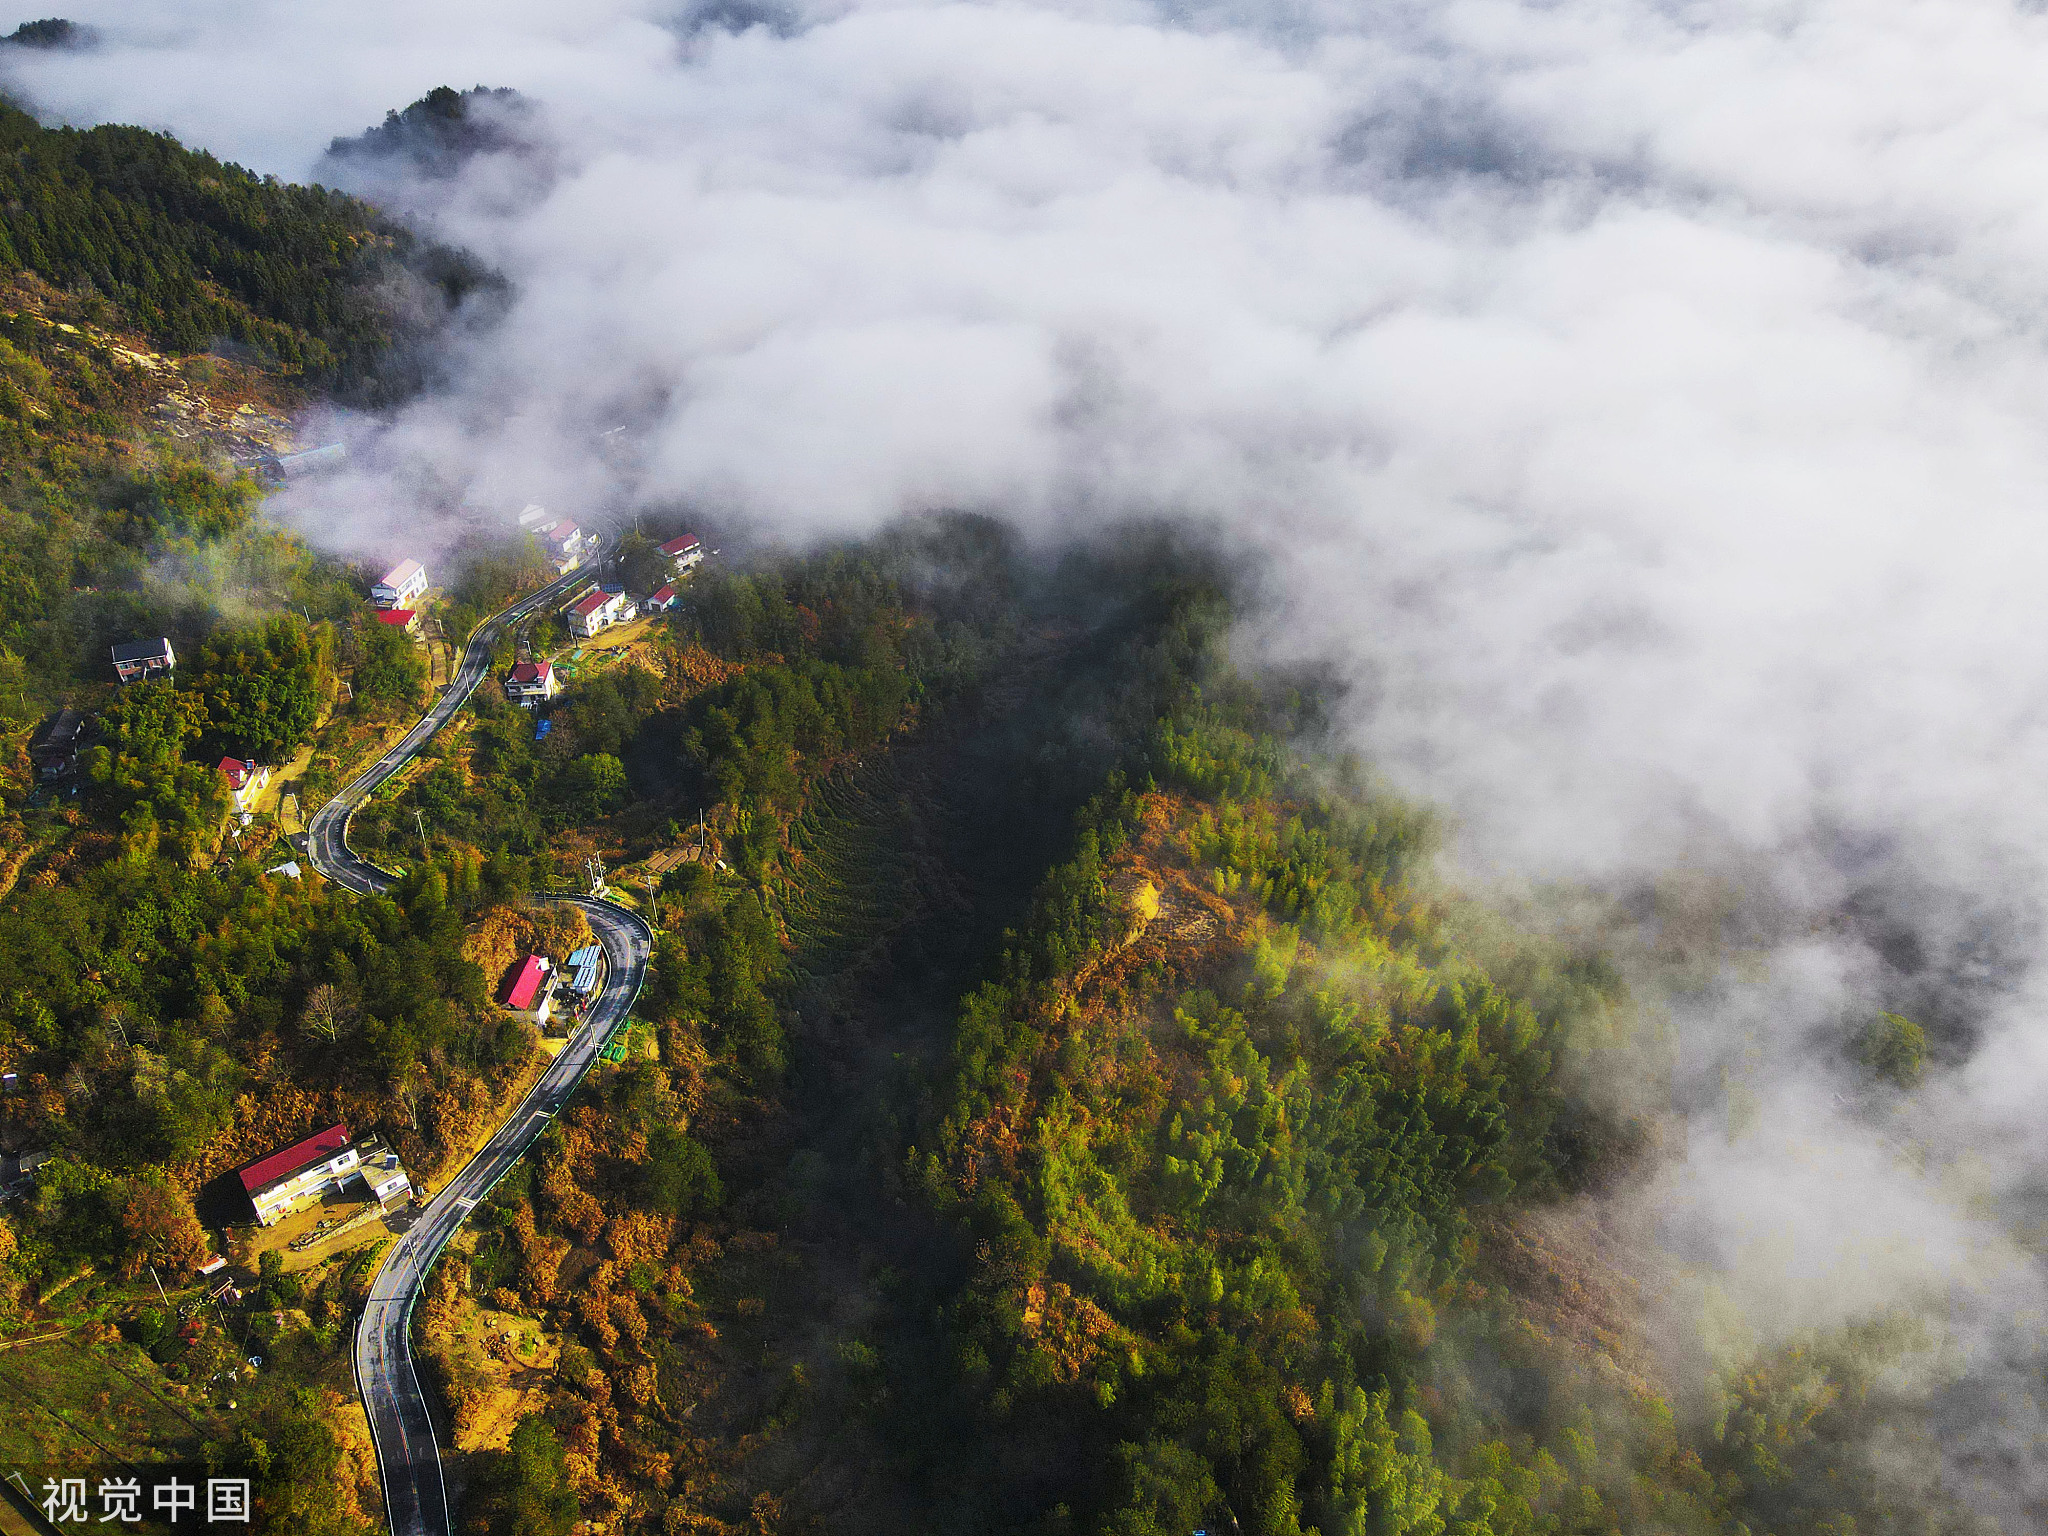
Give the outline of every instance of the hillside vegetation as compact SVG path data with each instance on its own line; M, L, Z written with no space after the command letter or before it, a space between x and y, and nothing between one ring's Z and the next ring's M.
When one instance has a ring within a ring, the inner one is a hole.
M402 338L390 288L410 276L418 289L451 306L490 279L462 257L421 245L409 232L342 193L265 178L181 145L170 136L130 127L44 128L17 106L0 103L0 270L32 269L48 283L79 297L99 296L157 345L178 353L204 352L224 340L310 384L365 396L388 395L404 381L390 376L393 348Z
M1207 560L1157 540L1043 581L991 526L953 522L705 586L670 643L723 662L667 689L655 676L570 690L557 728L652 766L606 802L552 812L616 841L701 793L726 861L670 874L646 1015L649 1052L607 1069L498 1193L436 1276L420 1334L469 1460L468 1530L507 1530L517 1511L553 1508L644 1532L877 1531L1388 1533L1745 1532L1966 1529L1937 1499L1903 1505L1854 1470L1877 1426L1898 1434L1883 1384L1926 1346L1888 1321L1686 1380L1657 1365L1640 1287L1583 1202L1629 1172L1646 1131L1579 1092L1589 1062L1627 1042L1628 1000L1603 959L1502 935L1420 884L1431 823L1320 746L1325 710L1311 679L1246 676L1225 660L1232 598ZM527 836L502 799L529 769L497 757L470 782L447 770L439 836ZM476 1360L451 1340L536 1325L557 1347L544 1371Z
M502 973L536 947L561 957L589 932L530 899L602 867L658 927L648 984L624 1038L436 1269L416 1321L465 1531L527 1535L960 1531L1040 1536L1569 1536L1650 1531L1738 1536L1975 1531L1929 1473L1911 1500L1872 1467L1940 1465L1904 1385L1939 1375L1939 1343L1887 1316L1772 1352L1734 1338L1703 1360L1651 1337L1653 1289L1599 1222L1598 1195L1634 1175L1657 1130L1587 1090L1611 1054L1658 1062L1606 957L1525 937L1431 884L1431 821L1340 748L1322 680L1232 664L1240 597L1215 554L1151 527L1047 559L986 517L917 518L860 543L698 571L677 608L616 646L565 649L566 690L537 718L486 686L416 766L355 816L356 847L406 871L392 894L361 899L289 873L274 818L230 819L218 756L303 754L307 808L419 709L426 666L403 633L360 623L361 579L270 522L233 446L316 388L404 387L408 347L371 294L426 257L359 203L264 181L136 130L49 131L9 114L0 231L17 271L0 306L0 713L0 1071L0 1150L52 1154L0 1219L0 1338L42 1352L7 1367L0 1450L93 1460L92 1412L131 1458L192 1456L255 1481L259 1532L362 1534L378 1526L346 1348L378 1250L252 1263L240 1303L201 1306L192 1270L210 1249L208 1185L242 1161L335 1119L384 1134L416 1171L453 1161L537 1068L536 1032L494 1002ZM448 93L357 143L370 158L465 154L514 104ZM30 776L28 725L67 701L99 716L83 774L53 791ZM461 628L536 578L530 561L503 550L460 573L444 615ZM1871 1079L1910 1092L1926 1048L1912 1021L1886 1015L1853 1041ZM115 689L104 648L136 634L176 639L176 676ZM632 540L627 568L664 576L654 540Z
M394 901L356 902L278 868L293 855L268 808L247 827L230 814L221 758L314 759L295 786L308 797L421 702L426 666L404 636L365 623L362 574L318 553L266 516L250 465L291 447L291 420L318 389L371 397L408 386L408 358L426 337L395 322L391 294L440 259L358 202L265 180L138 129L45 130L10 106L0 113L0 529L10 554L0 575L0 1068L13 1075L0 1105L0 1153L48 1152L30 1195L0 1210L0 1334L30 1338L0 1417L0 1448L19 1461L99 1457L83 1402L148 1404L129 1456L204 1456L256 1478L261 1531L363 1531L364 1446L344 1346L367 1271L347 1255L302 1277L267 1271L239 1308L176 1309L217 1239L201 1229L209 1182L231 1166L336 1118L386 1133L422 1168L473 1133L528 1064L533 1040L497 1010L443 886L427 880ZM26 750L39 721L68 704L90 721L77 772L45 783ZM171 677L116 687L107 647L157 635L172 639L180 662ZM501 605L503 575L531 576L516 560L455 575L464 601ZM251 1353L270 1362L259 1380L242 1368Z

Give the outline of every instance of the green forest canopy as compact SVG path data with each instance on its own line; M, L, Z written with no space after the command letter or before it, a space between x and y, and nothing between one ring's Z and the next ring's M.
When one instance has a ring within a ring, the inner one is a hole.
M353 197L321 187L288 184L180 145L173 137L133 127L46 128L21 109L0 99L0 270L30 269L59 289L108 299L153 341L171 352L201 352L226 339L315 385L352 392L377 393L388 353L402 337L385 288L409 271L424 273L448 305L492 279L465 259L429 246Z
M475 1517L554 1531L622 1484L621 1528L669 1531L712 1505L735 1527L815 1495L788 1468L831 1463L861 1500L924 1528L1176 1536L1200 1526L1273 1536L1545 1536L1646 1529L1811 1536L1964 1528L1961 1513L1898 1509L1856 1464L1877 1433L1932 1464L1933 1449L1889 1419L1873 1383L1917 1346L1880 1320L1693 1385L1712 1412L1684 1411L1541 1331L1485 1242L1518 1214L1565 1200L1626 1159L1630 1136L1557 1069L1616 991L1607 971L1540 954L1497 972L1462 951L1411 879L1427 819L1361 789L1345 763L1300 764L1314 697L1227 665L1230 595L1199 558L1158 551L1105 569L1088 601L1032 607L1018 563L985 525L943 550L843 551L698 583L668 636L715 659L720 680L688 689L634 667L576 685L543 746L524 713L480 699L470 767L449 754L361 821L373 845L403 813L432 817L432 852L392 896L359 900L199 857L222 806L210 753L285 754L305 738L330 661L313 626L152 608L139 592L147 564L224 549L279 590L317 597L322 579L258 528L248 490L181 461L93 464L47 451L52 420L105 429L116 396L17 316L0 351L7 515L21 555L0 578L0 658L87 666L116 625L158 620L194 641L178 677L128 689L108 712L81 821L103 856L38 867L0 897L0 1053L24 1071L9 1134L60 1153L0 1245L0 1315L81 1271L189 1262L197 1242L184 1169L269 1095L354 1093L418 1135L418 1103L508 1081L532 1046L463 949L465 919L529 890L557 838L698 795L718 807L730 868L679 871L646 1000L660 1054L607 1075L496 1199L470 1269L497 1304L546 1317L566 1341L546 1407L477 1471ZM365 386L395 339L372 290L415 250L409 237L338 193L275 183L135 128L48 129L0 107L0 260L100 302L173 351L233 341L318 384ZM924 871L988 830L912 804L903 826L942 829L900 864L933 913L867 999L798 968L787 929L835 831L820 790L927 730L967 730L1001 685L1044 690L1045 710L974 763L1009 776L1008 814L1037 828L1031 873L1006 890L977 867ZM257 1470L273 1524L311 1530L339 1452L312 1393L274 1391L225 1463ZM1888 1014L1848 1046L1872 1077L1907 1092L1925 1068L1922 1032ZM1127 893L1170 871L1207 947L1173 949ZM804 1293L802 1252L852 1215L849 1274ZM419 686L389 630L376 632L367 684L400 702ZM908 1024L931 977L959 981L935 1044ZM299 1330L308 1356L339 1359L334 1322ZM266 1273L266 1312L286 1316L286 1277ZM1060 636L1036 671L1027 636Z

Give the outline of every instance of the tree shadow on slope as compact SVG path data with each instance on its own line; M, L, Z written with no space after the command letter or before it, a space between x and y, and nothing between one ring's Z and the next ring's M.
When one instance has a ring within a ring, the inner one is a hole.
M900 1161L952 1043L960 997L986 976L1048 867L1070 854L1076 813L1188 670L1183 652L1214 637L1172 634L1156 569L1118 589L1130 572L1097 566L1093 581L1068 579L983 687L916 736L849 769L824 790L793 832L793 873L778 899L793 942L789 1070L782 1109L721 1152L735 1220L777 1235L773 1262L755 1256L699 1288L709 1305L755 1297L729 1341L752 1362L744 1372L725 1375L692 1422L735 1450L709 1506L735 1517L768 1491L797 1526L812 1518L849 1532L934 1528L967 1515L994 1529L1018 1515L978 1489L943 1387L954 1373L939 1312L971 1275L973 1252L902 1188ZM1059 1447L1016 1445L999 1482L1030 1501L1061 1474Z

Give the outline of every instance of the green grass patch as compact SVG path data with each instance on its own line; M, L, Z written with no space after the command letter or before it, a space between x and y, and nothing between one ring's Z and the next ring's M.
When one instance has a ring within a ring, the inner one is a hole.
M143 1350L125 1341L81 1347L65 1338L0 1352L0 1464L142 1465L197 1458L209 1419L205 1410L176 1402L159 1379L159 1369Z

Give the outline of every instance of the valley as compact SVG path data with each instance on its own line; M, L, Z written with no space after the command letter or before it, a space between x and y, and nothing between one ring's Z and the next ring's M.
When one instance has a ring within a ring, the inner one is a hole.
M1639 1259L1610 1205L1673 1137L1674 1035L1607 952L1603 928L1526 922L1448 876L1439 813L1391 789L1330 670L1262 648L1270 574L1241 546L1164 511L1031 532L995 513L926 508L800 539L620 471L643 447L604 398L552 445L587 472L528 494L531 465L407 478L379 459L464 349L503 323L517 285L362 199L253 174L141 128L54 128L0 107L0 252L11 271L0 313L0 822L0 1496L30 1529L84 1527L55 1509L68 1481L192 1474L242 1489L251 1530L283 1536L771 1536L972 1530L1021 1536L1595 1536L1599 1533L1964 1536L1985 1528L1959 1499L1860 1475L1867 1448L1935 1466L1938 1432L1899 1385L1938 1374L1939 1341L1890 1314L1770 1342L1728 1331L1714 1360L1661 1346L1696 1277ZM472 153L525 154L529 107L485 90L430 94L329 159L452 176ZM1891 1011L1843 1023L1843 1070L1872 1098L1917 1087L1931 1046L1913 1018ZM307 435L338 420L362 453Z

